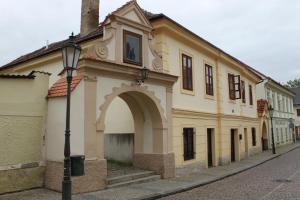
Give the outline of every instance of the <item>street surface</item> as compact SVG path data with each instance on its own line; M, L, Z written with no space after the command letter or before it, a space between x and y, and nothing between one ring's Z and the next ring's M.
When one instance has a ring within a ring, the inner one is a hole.
M256 167L239 174L233 176L211 184L207 185L185 192L163 198L160 200L201 200L257 200L300 200L300 148L297 149Z

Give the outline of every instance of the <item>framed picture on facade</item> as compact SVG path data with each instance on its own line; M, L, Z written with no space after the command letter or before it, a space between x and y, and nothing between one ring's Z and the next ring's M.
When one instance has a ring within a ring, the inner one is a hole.
M124 30L123 35L123 58L125 63L127 63L141 66L142 64L142 36L138 34L134 33Z

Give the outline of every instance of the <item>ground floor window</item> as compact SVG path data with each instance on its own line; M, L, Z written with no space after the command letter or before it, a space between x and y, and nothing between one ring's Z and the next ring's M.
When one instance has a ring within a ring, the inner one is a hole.
M252 146L256 146L256 128L252 128Z
M194 141L194 134L195 136L194 128L184 128L183 131L184 148L184 160L191 160L195 158Z
M280 141L279 136L279 130L280 129L276 128L276 140L278 145Z
M280 128L281 134L281 143L284 143L284 137L283 132L283 128Z

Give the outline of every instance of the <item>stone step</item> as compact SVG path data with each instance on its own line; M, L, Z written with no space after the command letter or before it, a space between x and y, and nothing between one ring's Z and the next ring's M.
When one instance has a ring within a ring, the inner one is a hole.
M153 175L149 176L141 178L131 180L117 183L113 184L107 185L107 189L119 187L135 184L139 183L143 183L153 181L158 180L160 179L160 175Z
M109 185L125 182L130 181L136 179L138 179L151 176L154 175L156 175L155 172L149 171L145 171L141 172L138 172L125 175L117 176L118 177L107 178L106 181L107 185Z

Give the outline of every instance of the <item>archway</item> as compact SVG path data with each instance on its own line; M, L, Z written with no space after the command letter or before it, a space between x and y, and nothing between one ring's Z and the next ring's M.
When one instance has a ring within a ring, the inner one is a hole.
M104 135L105 125L105 118L106 118L108 109L112 102L118 97L122 99L126 103L130 110L134 121L134 137L133 160L133 166L142 169L154 171L158 174L162 175L163 178L172 177L174 173L174 154L168 153L168 124L165 111L161 105L160 100L156 98L153 92L149 92L146 87L121 85L122 87L113 89L113 92L105 97L105 101L100 108L100 115L97 121L97 132L102 135Z
M107 162L107 177L113 177L131 172L138 171L138 170L133 168L132 163L133 163L134 141L134 122L132 114L126 102L117 96L111 103L108 108L105 119L104 142L104 157Z
M262 127L262 150L264 151L268 150L268 139L267 128L266 123L264 120Z

